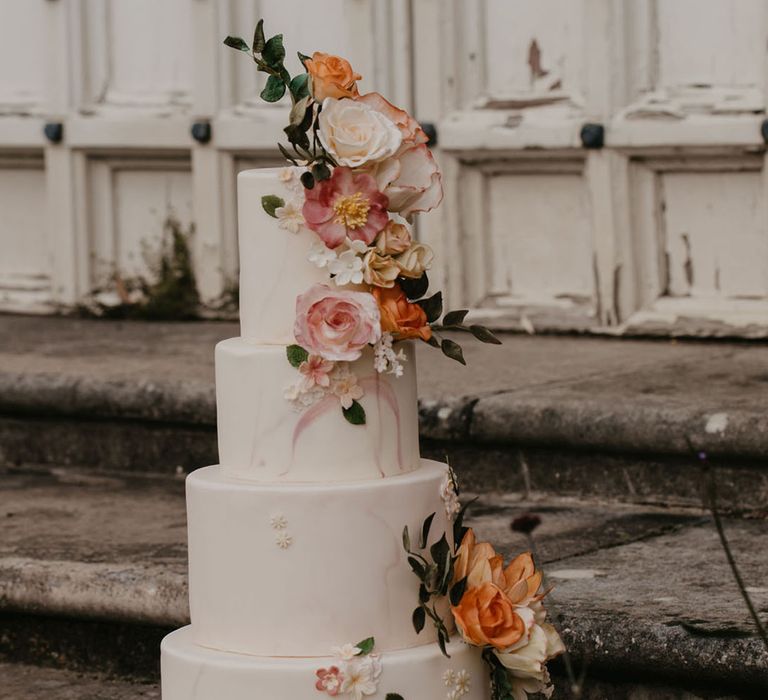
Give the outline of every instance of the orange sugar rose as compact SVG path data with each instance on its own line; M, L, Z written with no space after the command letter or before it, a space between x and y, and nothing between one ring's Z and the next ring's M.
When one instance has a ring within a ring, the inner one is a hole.
M465 640L472 644L479 646L490 645L499 650L504 650L518 642L527 631L526 622L515 612L515 607L504 592L493 582L485 582L480 585L467 589L458 606L451 607L454 618Z
M396 339L414 338L418 337L426 341L431 337L432 331L428 324L426 314L419 304L409 302L405 294L397 283L392 288L374 287L372 293L379 306L382 331L392 333Z
M346 97L354 97L359 94L356 83L363 76L354 72L349 62L343 58L321 52L314 52L311 59L305 59L304 65L311 78L313 96L316 101L321 102L328 97L340 99Z

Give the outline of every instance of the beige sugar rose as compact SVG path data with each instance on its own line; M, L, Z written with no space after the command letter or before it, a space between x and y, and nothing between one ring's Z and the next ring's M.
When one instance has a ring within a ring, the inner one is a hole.
M335 99L331 97L324 99L318 121L319 125L318 136L323 146L335 159L339 164L357 168L369 163L374 163L388 158L397 152L401 144L401 134L396 125L385 116L366 104L349 99Z
M407 225L393 220L390 220L383 230L379 234L375 242L375 246L380 253L386 255L397 255L406 251L411 246L412 238L411 234Z
M421 277L431 266L434 255L432 250L429 246L419 243L413 243L408 250L396 257L395 260L400 269L400 273L403 277L417 279Z
M376 286L389 288L394 286L395 281L401 273L398 263L389 255L381 255L376 248L372 248L366 254L363 260L363 269L364 281L368 284Z

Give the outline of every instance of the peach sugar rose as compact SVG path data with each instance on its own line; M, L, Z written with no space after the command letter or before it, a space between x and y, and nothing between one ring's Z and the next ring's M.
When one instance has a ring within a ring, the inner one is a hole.
M321 52L314 52L311 58L304 61L305 67L311 78L312 94L316 101L321 102L328 97L336 98L353 97L359 93L355 82L363 77L354 72L349 62L343 58Z
M426 341L432 336L432 331L427 321L426 313L419 305L409 301L399 285L395 284L390 288L374 287L372 293L378 303L381 316L381 327L383 331L392 333L396 339L414 338L418 337Z
M504 569L502 556L497 554L488 542L476 542L474 532L470 529L466 534L458 550L454 574L455 582L467 577L467 588L459 604L450 608L464 638L471 643L480 646L491 645L499 651L507 649L520 641L529 631L534 623L534 610L525 606L540 601L541 572L536 571L530 552L517 557Z

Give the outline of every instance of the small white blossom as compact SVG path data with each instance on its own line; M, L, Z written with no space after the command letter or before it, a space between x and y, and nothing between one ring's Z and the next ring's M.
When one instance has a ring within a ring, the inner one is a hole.
M293 542L293 538L284 531L279 531L276 536L275 541L278 547L282 549L286 549L290 547Z
M337 254L333 249L329 248L321 241L316 241L311 247L308 256L308 260L320 268L324 268L337 259Z
M332 380L330 388L331 392L339 398L341 404L344 409L349 409L355 400L361 399L365 392L362 387L358 385L357 377L347 369L346 371L336 372Z
M348 643L338 647L332 647L332 654L339 659L344 661L348 661L359 655L361 651L360 648L350 643Z
M349 284L360 284L363 280L363 262L361 258L357 256L355 252L351 250L347 250L340 254L336 259L329 262L328 267L329 272L335 276L334 281L336 285L341 286Z
M378 689L378 682L382 670L380 661L377 655L371 653L370 655L357 657L346 663L343 670L344 678L341 689L341 693L350 695L355 700L362 700L364 696L374 695Z
M442 678L446 687L450 687L454 685L456 680L456 675L454 671L448 668L444 673Z
M303 167L284 167L278 174L278 179L285 184L286 188L296 194L303 194L303 186L300 180L301 174L307 169Z
M287 519L282 515L274 515L270 520L270 524L273 529L278 530L283 530L287 528Z
M297 202L286 202L284 206L275 208L275 215L278 220L278 224L279 228L295 233L299 232L305 223L301 207Z
M440 490L440 494L445 506L445 510L449 520L452 521L461 510L461 505L457 493L456 485L449 470L441 484Z
M326 395L326 391L320 387L316 386L309 388L303 378L288 386L284 391L284 397L292 406L294 410L301 411L311 406L321 399Z
M365 255L368 250L368 245L364 241L360 240L354 240L346 238L343 244L350 250L361 256Z
M456 690L459 695L462 696L468 693L470 689L470 675L467 671L462 669L456 674L455 687Z
M404 369L402 364L408 360L402 348L396 352L393 348L393 338L392 334L388 332L384 332L379 340L374 346L374 366L377 372L392 374L399 378L403 375Z

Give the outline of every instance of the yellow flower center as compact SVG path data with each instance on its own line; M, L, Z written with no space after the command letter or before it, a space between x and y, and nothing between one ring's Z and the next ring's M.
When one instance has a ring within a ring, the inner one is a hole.
M349 229L358 229L366 224L370 207L369 201L364 198L363 192L358 192L354 194L340 197L334 202L333 209L336 214L335 223L342 224Z

